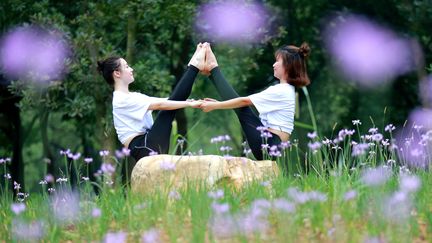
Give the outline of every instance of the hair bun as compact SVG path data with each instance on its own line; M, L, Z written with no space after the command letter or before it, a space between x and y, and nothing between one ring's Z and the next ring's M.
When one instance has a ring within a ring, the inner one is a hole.
M98 72L103 73L103 71L105 63L104 61L97 61L97 68Z
M304 42L303 42L299 48L299 53L305 58L309 56L310 55L310 51L311 51L309 46L308 43Z

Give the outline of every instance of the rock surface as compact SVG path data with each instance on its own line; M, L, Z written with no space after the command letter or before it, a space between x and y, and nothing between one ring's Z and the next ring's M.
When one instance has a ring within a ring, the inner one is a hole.
M179 188L192 181L204 182L208 185L212 185L222 183L227 183L238 188L250 181L268 179L277 175L280 173L278 166L274 161L267 160L261 161L256 161L241 157L225 157L213 155L190 156L164 155L155 155L142 158L138 161L133 169L131 179L131 184L133 192L145 192L167 188Z

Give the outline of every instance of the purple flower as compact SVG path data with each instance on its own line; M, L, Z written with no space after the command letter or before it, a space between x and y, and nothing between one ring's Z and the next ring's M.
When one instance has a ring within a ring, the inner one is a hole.
M385 131L391 132L392 131L396 129L394 125L393 124L389 124L385 127Z
M355 190L351 190L347 192L344 195L344 201L348 201L353 199L357 197L357 192Z
M94 209L93 207L91 214L93 218L98 218L100 217L102 212L101 209L100 209L96 207Z
M159 230L155 229L156 228L152 228L143 233L142 238L142 243L156 243L161 242L160 238L160 234Z
M23 203L12 203L11 206L11 210L17 215L18 215L22 212L25 211L26 207L27 206Z
M150 156L158 155L158 152L154 151L152 151L149 153L149 157Z
M230 0L210 2L201 6L198 11L197 20L195 21L197 29L212 39L217 41L240 42L258 42L266 36L268 25L268 15L266 10L263 5L255 2L238 1Z
M426 130L432 130L432 109L428 109L418 108L411 112L409 116L409 120L411 124L415 124L415 127L413 126L416 130L419 130L423 128Z
M353 149L352 156L359 156L364 155L369 148L369 145L365 143L361 143L353 145Z
M209 227L212 233L215 237L222 238L228 238L234 236L238 231L238 224L236 219L232 216L228 214L223 214L225 215L216 215L209 220Z
M217 214L223 214L228 213L230 208L229 204L225 203L221 204L215 202L214 201L211 205L212 208L214 213Z
M28 80L43 83L53 80L61 80L66 70L65 64L69 54L69 49L66 42L59 31L49 30L33 25L28 25L21 27L15 28L4 37L0 44L0 67L9 78L14 79Z
M5 178L9 180L10 178L11 180L11 175L8 173L4 175Z
M269 144L261 144L261 149L267 149L271 146Z
M170 190L168 197L171 199L176 200L180 200L181 198L181 197L180 193L174 190L172 190L171 192Z
M107 150L101 150L100 152L99 150L99 154L101 157L105 157L109 155L109 151Z
M103 164L102 162L101 169L100 169L103 173L108 174L109 174L109 175L114 173L115 172L115 168L112 164L104 162Z
M383 139L383 135L379 133L374 134L372 136L372 140L378 142L382 140Z
M288 201L284 199L276 199L273 203L273 208L279 211L285 212L287 213L291 213L295 212L296 207L295 204Z
M378 186L384 184L390 178L392 174L391 170L383 167L378 167L376 168L369 168L363 171L361 178L361 181L365 184L371 186Z
M214 191L208 192L208 197L213 199L216 200L222 198L223 198L224 195L224 191L221 189L216 190L218 191Z
M129 156L130 154L130 149L129 149L125 147L122 148L122 154L123 152L124 156Z
M418 190L420 188L421 184L421 180L416 176L407 175L403 175L400 179L400 187L401 191L406 192L414 192Z
M311 133L307 133L307 137L311 139L313 139L317 137L317 132L315 131Z
M14 219L12 222L11 227L11 234L14 239L18 241L24 241L39 242L44 237L45 233L45 225L43 222L39 221L33 221L30 223L22 222L24 221Z
M50 182L48 183L54 182L54 176L50 174L47 174L44 178L45 181Z
M20 190L21 188L20 184L15 181L14 182L14 190Z
M176 164L170 161L162 161L160 164L160 168L165 171L174 171L176 167Z
M88 164L92 163L93 162L93 158L84 158L84 162Z
M288 141L284 142L281 142L280 147L281 149L285 149L290 147L291 145L292 144Z
M121 243L126 242L127 238L127 233L120 231L121 232L112 233L114 232L109 232L105 235L103 243Z
M315 152L319 150L321 146L321 143L317 141L316 142L310 143L309 141L308 146L313 152Z
M360 85L367 88L372 88L379 84L383 84L393 79L398 76L414 69L415 65L414 61L415 57L412 51L412 41L400 37L391 31L373 22L362 16L350 14L336 16L328 21L328 25L324 32L326 45L335 63L342 74L350 80L354 80Z
M80 206L79 197L78 193L70 191L63 190L56 193L51 199L51 206L54 217L61 223L68 223L77 221L79 219L80 211Z

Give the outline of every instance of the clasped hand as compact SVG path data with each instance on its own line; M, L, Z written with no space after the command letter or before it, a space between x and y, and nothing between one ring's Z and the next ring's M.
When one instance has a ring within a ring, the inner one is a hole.
M191 107L196 108L198 108L205 112L209 112L215 109L216 108L216 104L220 101L210 98L203 98L205 99L195 100L191 99L187 101L191 102Z

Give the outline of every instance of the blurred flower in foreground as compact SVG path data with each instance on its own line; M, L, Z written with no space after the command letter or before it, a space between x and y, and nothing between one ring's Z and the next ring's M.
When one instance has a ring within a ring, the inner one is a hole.
M231 42L258 42L263 38L267 31L268 22L268 14L265 8L261 4L242 1L235 1L231 0L227 1L212 2L202 5L198 11L198 14L196 18L196 26L198 31L202 32L214 40L219 40Z
M121 243L126 242L127 238L127 233L120 231L121 232L112 233L114 232L109 232L105 235L103 243Z
M411 41L398 36L391 31L369 20L365 17L357 15L348 14L346 15L340 15L331 19L325 28L324 35L326 46L330 53L332 58L342 75L349 79L354 80L362 87L372 88L377 85L383 84L402 74L407 73L415 68L415 46L418 45L415 41Z
M23 241L36 242L40 241L43 238L45 234L45 226L43 222L39 221L35 221L30 223L26 223L20 220L13 220L12 225L11 233L13 238L19 241Z
M152 228L143 233L142 238L142 243L154 243L161 242L159 237L160 233L159 230L155 229L156 228Z
M4 36L0 42L0 66L4 73L10 78L40 82L44 82L61 79L65 72L65 63L69 54L69 49L66 42L62 37L60 32L53 30L45 29L41 27L31 25L29 26L19 27L12 30Z
M372 168L368 168L362 172L361 181L365 184L369 186L378 186L383 184L387 182L388 178L389 180L392 174L392 172L390 169L380 166L382 167Z
M51 200L51 205L54 217L61 223L70 223L78 220L80 215L80 206L79 197L78 193L66 190L59 190L54 196Z
M421 168L425 169L429 167L432 160L430 155L432 151L432 110L426 109L421 110L417 109L410 113L409 122L405 129L400 129L396 134L396 143L398 148L397 152L403 164L412 167Z

